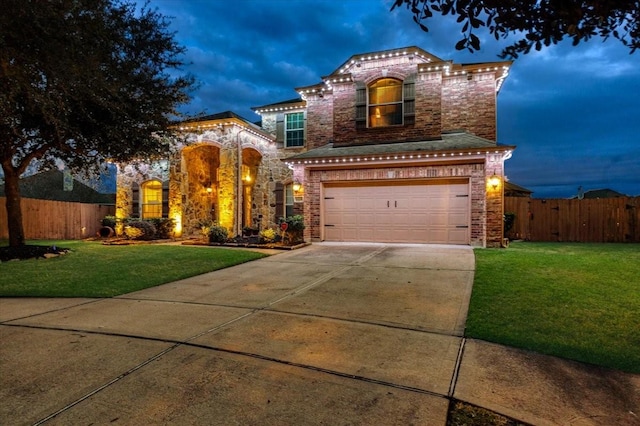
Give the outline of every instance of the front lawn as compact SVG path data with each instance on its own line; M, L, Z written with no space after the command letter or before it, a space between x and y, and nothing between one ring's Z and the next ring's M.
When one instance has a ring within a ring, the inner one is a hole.
M0 263L0 296L63 297L111 297L220 269L264 257L264 254L245 250L204 247L151 244L131 245L104 245L96 241L36 241L28 244L46 244L71 249L70 253L56 258L48 259L35 259Z
M495 250L475 249L476 271L466 330L466 336L640 374L640 257L640 246L636 244L588 244L515 242L507 249Z

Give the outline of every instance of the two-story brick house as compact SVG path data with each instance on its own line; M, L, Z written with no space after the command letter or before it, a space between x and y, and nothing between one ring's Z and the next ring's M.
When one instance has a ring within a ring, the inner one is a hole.
M510 157L514 146L498 146L496 142L496 97L512 62L460 64L440 59L419 48L411 47L374 53L354 55L318 84L296 88L302 98L254 108L262 117L262 129L277 136L281 149L287 153L285 162L293 169L293 181L299 189L294 195L294 209L304 215L308 240L470 244L476 246L500 246L503 235L503 191L504 161Z
M496 97L512 62L461 64L443 60L419 48L411 47L353 56L316 85L297 88L300 98L253 108L262 117L261 128L232 113L222 113L181 124L182 137L163 167L121 168L117 205L118 215L144 215L145 206L152 214L172 217L186 228L203 218L212 218L236 234L245 226L274 227L281 216L304 214L306 240L315 241L407 242L498 246L502 243L504 162L515 147L496 144Z

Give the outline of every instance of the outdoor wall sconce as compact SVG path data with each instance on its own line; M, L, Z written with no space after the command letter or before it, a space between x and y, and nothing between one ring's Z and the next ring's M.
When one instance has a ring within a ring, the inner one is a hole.
M490 177L488 181L489 185L494 189L492 190L497 190L499 186L501 181L500 177L496 175L495 171L494 170L494 174Z
M302 184L298 181L294 181L292 185L294 200L294 202L303 202L303 188Z

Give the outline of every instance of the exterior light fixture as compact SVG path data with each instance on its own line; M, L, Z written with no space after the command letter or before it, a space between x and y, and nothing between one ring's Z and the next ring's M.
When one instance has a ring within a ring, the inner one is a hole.
M496 174L494 169L494 174L490 177L488 181L489 185L494 189L492 190L497 190L500 184L501 180L499 176L497 175Z
M300 182L299 181L295 181L292 186L293 191L296 192L300 192L302 188L302 186Z

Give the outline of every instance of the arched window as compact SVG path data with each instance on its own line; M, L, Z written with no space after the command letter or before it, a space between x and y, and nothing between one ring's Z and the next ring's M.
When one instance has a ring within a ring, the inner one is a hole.
M368 89L368 115L369 127L379 127L403 124L403 85L402 81L390 78L383 78L370 85Z
M152 180L145 182L141 185L140 210L142 219L157 218L162 218L162 192L163 194L162 183L158 180Z

